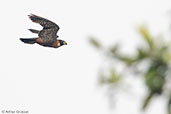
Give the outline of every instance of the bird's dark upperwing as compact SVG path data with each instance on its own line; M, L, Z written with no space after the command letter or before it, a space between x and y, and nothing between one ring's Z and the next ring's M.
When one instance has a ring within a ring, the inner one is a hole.
M41 24L39 25L43 26L43 29L49 29L54 28L55 31L54 31L56 34L59 29L59 26L55 23L49 20L33 14L30 15L28 15L31 20L36 23Z
M49 29L44 29L40 31L38 35L44 42L49 43L47 42L52 42L56 41L56 40L58 36L56 34L56 30L57 32L56 28L51 28Z

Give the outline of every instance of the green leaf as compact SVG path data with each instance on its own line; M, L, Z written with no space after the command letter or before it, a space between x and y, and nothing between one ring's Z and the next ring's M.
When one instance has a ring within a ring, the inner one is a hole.
M145 59L147 57L148 57L149 54L143 49L139 48L136 50L138 51L137 60L140 60L138 61Z
M139 32L142 36L148 45L152 50L153 47L153 40L151 38L151 36L150 36L148 31L146 27L142 26L140 26L138 30L139 30Z
M102 46L99 41L98 42L95 38L91 37L89 40L90 44L91 44L95 47L99 49L103 47Z
M145 76L145 81L147 88L148 86L149 91L153 92L155 94L161 94L163 90L163 87L165 83L166 71L167 73L168 66L161 61L160 59L156 59L155 61L154 59L150 66L148 70L146 71Z
M105 74L101 72L100 75L100 76L99 80L100 84L115 84L119 83L120 79L120 75L117 74L114 69L111 69L109 73L109 75L103 75Z
M153 93L149 93L149 95L147 95L142 106L142 110L145 110L150 102L152 97L153 97Z
M116 73L113 69L111 69L110 74L110 76L108 80L108 83L113 83L114 84L119 82L120 80L120 76L117 74Z
M133 57L125 56L119 56L118 54L117 59L118 59L128 65L131 65L137 61L137 58Z

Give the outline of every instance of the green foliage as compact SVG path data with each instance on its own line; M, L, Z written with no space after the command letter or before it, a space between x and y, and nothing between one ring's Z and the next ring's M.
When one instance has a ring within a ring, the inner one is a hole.
M144 41L144 45L140 47L137 48L137 53L129 56L125 54L124 55L119 51L120 47L117 45L112 46L112 48L105 48L103 47L104 54L108 57L113 58L111 59L117 63L113 65L118 66L121 62L123 66L128 68L130 72L143 65L139 63L149 62L145 69L139 72L139 76L143 76L144 82L144 83L148 89L147 90L147 95L144 99L143 103L142 104L142 108L144 111L149 104L151 100L154 96L158 96L165 95L164 92L167 91L167 93L171 93L171 91L166 88L164 88L166 84L171 83L171 82L166 81L166 77L170 77L168 73L170 69L168 68L171 64L171 53L169 52L170 48L169 44L163 43L164 38L160 41L159 42L159 38L153 38L149 33L148 29L144 26L140 26L138 29L139 32ZM101 76L100 81L101 83L109 85L119 83L121 79L121 75L122 74L126 75L124 70L123 70L121 74L119 74L115 72L118 72L114 70L110 70L110 74ZM100 43L96 40L92 38L91 38L90 42L98 49L103 49L100 47L102 47ZM171 114L171 94L168 99L168 114ZM167 94L166 97L168 97Z
M116 73L114 69L111 69L108 77L106 78L104 74L102 72L100 75L100 83L103 84L117 84L120 80L120 76Z
M142 36L148 45L152 50L153 47L153 42L149 33L147 29L145 28L147 27L141 26L140 26L138 30L139 30L139 32Z
M153 96L153 93L152 92L150 93L145 97L144 102L142 106L142 109L145 110L148 105L150 101Z
M159 58L159 60L152 60L152 62L150 66L146 72L145 75L145 80L146 84L151 92L155 94L161 94L163 89L164 83L165 85L165 80L166 72L168 67L167 64L163 63L163 60L162 62Z
M101 42L99 42L92 37L92 38L89 39L89 41L92 45L98 49L101 49L102 47L103 46L99 43Z

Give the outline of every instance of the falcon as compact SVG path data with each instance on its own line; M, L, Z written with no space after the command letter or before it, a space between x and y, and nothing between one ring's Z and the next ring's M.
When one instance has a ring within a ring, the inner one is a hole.
M49 20L33 14L27 16L32 20L30 21L40 24L43 28L43 29L39 31L40 30L31 29L27 29L33 33L39 34L38 35L38 37L34 38L20 38L21 41L28 44L33 44L37 43L38 44L46 47L50 47L57 48L64 45L68 45L67 44L64 40L59 40L58 37L57 33L59 29L59 26L55 23Z

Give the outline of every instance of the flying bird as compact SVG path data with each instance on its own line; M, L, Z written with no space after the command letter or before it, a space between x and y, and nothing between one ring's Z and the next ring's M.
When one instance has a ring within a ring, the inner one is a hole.
M55 23L49 20L33 14L27 16L31 19L31 21L39 24L44 28L41 30L29 29L27 29L33 33L39 34L38 35L38 37L34 38L20 38L21 41L28 44L33 44L37 43L38 44L46 47L50 47L57 48L63 45L67 45L67 43L63 40L59 40L58 37L57 33L59 29L59 26Z

